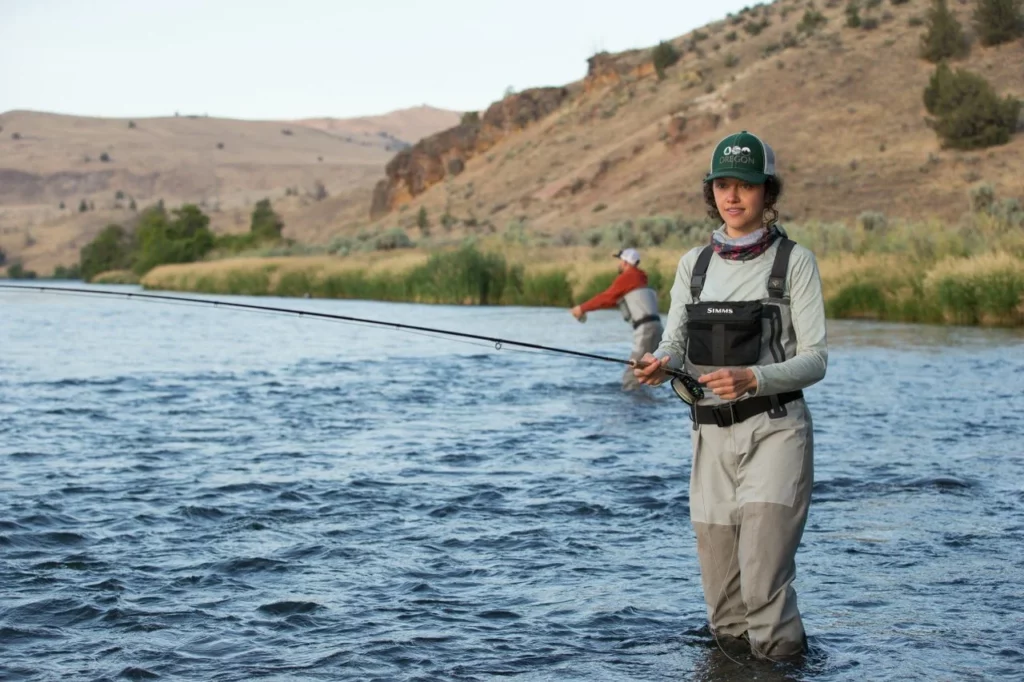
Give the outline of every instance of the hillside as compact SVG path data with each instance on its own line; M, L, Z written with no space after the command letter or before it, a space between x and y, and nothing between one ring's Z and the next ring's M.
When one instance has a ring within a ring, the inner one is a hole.
M196 201L211 214L215 230L230 231L246 230L253 203L266 195L280 199L293 237L312 240L352 203L360 205L369 199L357 191L370 186L390 157L424 135L457 123L459 113L420 107L374 117L296 121L249 121L190 116L129 119L101 119L16 110L0 114L0 248L44 274L57 265L76 262L78 249L106 224L132 220L131 201L139 208L162 198L168 206ZM328 199L316 200L318 183L323 185ZM307 223L296 216L305 211L311 215ZM90 210L78 212L83 199Z
M699 186L715 142L730 132L745 128L758 133L775 146L786 187L781 207L785 221L853 221L864 211L877 211L898 219L955 221L967 208L967 188L984 181L993 184L999 197L1024 197L1024 135L1018 134L1006 145L968 153L944 149L927 123L921 95L935 66L917 57L928 0L885 1L859 13L868 28L847 28L844 1L815 2L826 21L808 30L803 18L811 3L783 0L725 19L670 41L682 57L658 80L649 49L592 56L586 78L561 89L565 94L556 106L536 117L522 101L550 90L525 91L491 107L476 124L445 131L395 156L376 188L368 223L376 230L399 224L414 234L418 207L425 207L435 227L445 213L453 234L522 231L569 243L583 230L648 216L676 214L697 218L704 214ZM983 74L1000 94L1024 97L1024 43L985 48L974 41L969 57L953 64ZM951 3L969 35L972 3Z
M323 130L339 136L361 136L388 135L411 144L440 131L458 124L461 114L456 112L423 105L391 112L383 115L351 118L313 118L296 120L295 123L309 127Z
M186 117L126 122L12 112L0 115L0 246L41 273L74 260L78 248L105 223L130 221L133 214L114 198L118 189L145 202L161 197L171 206L186 200L203 204L218 231L245 231L253 202L268 195L285 220L288 237L323 245L338 237L402 228L428 248L469 235L500 234L519 242L566 244L590 241L585 232L598 228L611 236L622 223L654 215L697 220L705 214L699 189L711 149L722 136L740 129L755 131L774 145L786 187L780 207L785 222L852 222L866 212L881 212L891 219L954 222L966 211L968 189L989 182L999 198L1024 198L1024 134L1017 133L1008 144L972 152L944 149L928 122L921 95L935 67L918 56L929 0L863 0L859 29L847 26L846 0L781 0L749 9L669 41L681 57L658 78L649 47L588 58L584 77L576 82L514 93L458 125L459 114L421 107L367 119L308 119L288 123L233 121ZM974 37L969 56L953 64L983 75L1001 95L1024 97L1024 41L984 48ZM970 37L973 1L951 5ZM425 209L431 226L429 239L416 228L420 208ZM94 201L96 210L77 214L80 197ZM402 143L430 130L437 131L408 148ZM325 185L328 197L314 195L318 181ZM97 160L107 150L110 162Z

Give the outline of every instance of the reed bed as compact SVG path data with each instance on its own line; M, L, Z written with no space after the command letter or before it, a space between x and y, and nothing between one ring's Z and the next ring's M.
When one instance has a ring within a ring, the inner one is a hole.
M156 267L141 280L145 288L241 295L299 296L482 305L571 306L606 288L615 276L614 246L591 243L556 246L542 239L513 241L494 236L436 250L425 248L295 257L242 258ZM816 253L829 317L993 326L1024 326L1024 231L1016 218L983 213L971 215L953 226L937 222L891 223L879 214L863 214L855 225L809 224L789 227L790 236ZM641 247L642 264L666 311L679 259L689 249L707 242L707 233L692 228L644 232L644 224L632 232L620 226L612 231L628 245Z
M90 282L98 284L138 284L140 280L139 276L131 270L113 270L101 273L93 278Z

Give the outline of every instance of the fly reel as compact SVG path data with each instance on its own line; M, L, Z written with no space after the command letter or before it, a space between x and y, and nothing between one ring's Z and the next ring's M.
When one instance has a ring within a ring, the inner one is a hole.
M705 397L705 392L701 384L692 376L680 370L664 369L672 378L670 384L673 390L678 397L689 405L695 405L697 402Z

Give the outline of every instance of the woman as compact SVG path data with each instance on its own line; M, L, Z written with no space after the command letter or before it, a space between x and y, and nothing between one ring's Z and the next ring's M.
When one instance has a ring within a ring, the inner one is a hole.
M710 245L690 250L679 262L663 339L656 353L645 355L635 374L641 383L658 385L668 378L662 368L683 368L705 386L705 397L691 408L693 455L690 490L690 508L711 629L717 638L734 637L748 640L754 655L775 660L801 655L807 644L793 585L796 555L806 519L813 478L812 421L801 390L824 378L827 361L825 315L819 275L813 253L789 240L777 223L776 203L783 187L775 172L774 151L756 136L744 131L727 137L717 144L703 188L709 214L723 224L713 233Z

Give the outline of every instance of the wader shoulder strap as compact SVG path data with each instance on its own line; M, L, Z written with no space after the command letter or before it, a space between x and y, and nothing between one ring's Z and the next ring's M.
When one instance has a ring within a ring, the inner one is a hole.
M693 302L699 301L702 290L704 286L706 274L712 257L714 253L713 246L707 245L700 253L694 267L691 277L690 288Z
M783 238L780 242L772 268L767 287L770 298L777 299L783 298L785 288L785 284L791 252L795 246L795 242L787 238Z

